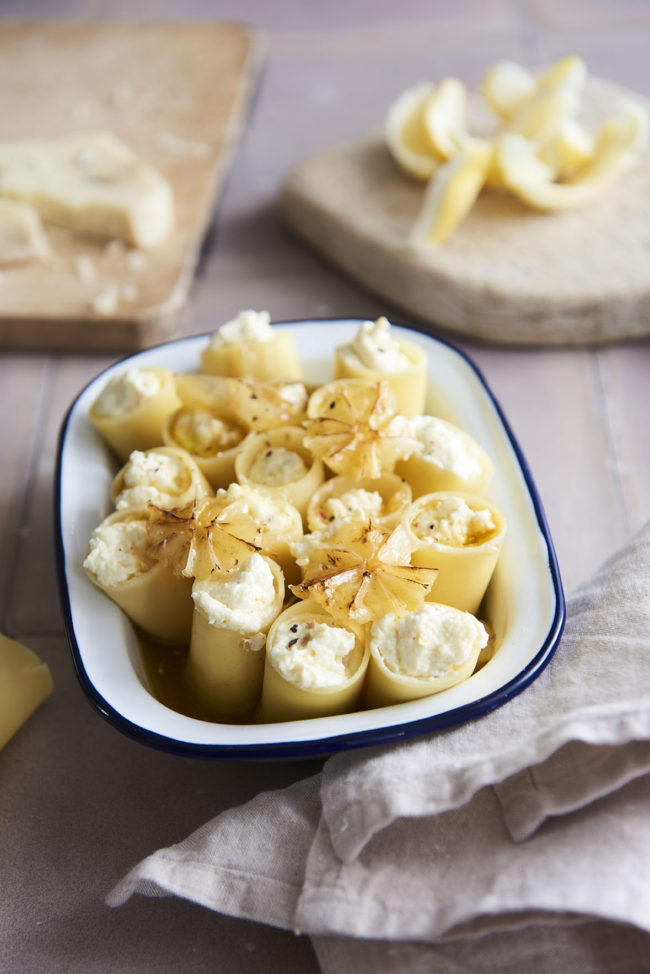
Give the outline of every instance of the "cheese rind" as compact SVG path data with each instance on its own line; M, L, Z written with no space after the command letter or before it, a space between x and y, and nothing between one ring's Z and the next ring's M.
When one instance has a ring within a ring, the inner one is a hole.
M23 645L0 634L0 750L46 698L51 694L53 687L51 674L48 666L40 660L34 652Z

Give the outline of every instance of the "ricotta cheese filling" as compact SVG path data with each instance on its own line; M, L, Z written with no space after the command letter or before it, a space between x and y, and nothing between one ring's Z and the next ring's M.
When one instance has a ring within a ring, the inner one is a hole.
M272 642L266 647L275 668L286 680L302 689L312 689L334 687L346 682L353 674L359 662L354 634L343 628L314 620L301 621L288 619L276 628Z
M129 413L140 406L147 400L158 394L162 386L162 378L156 373L149 370L132 367L111 378L98 397L94 405L95 411L99 414L106 416L118 416Z
M270 325L270 314L266 311L243 310L232 320L222 325L212 338L210 344L214 346L231 345L246 341L265 342L271 339L274 333Z
M125 468L123 478L123 488L114 502L117 510L133 507L146 507L149 501L159 506L171 505L183 493L191 487L192 477L187 465L182 458L154 452L133 451Z
M414 678L427 679L447 676L449 671L465 662L476 647L478 639L481 649L488 643L488 634L482 623L469 613L460 613L447 606L435 603L424 603L421 608L398 619L391 613L374 622L370 632L370 647L379 653L388 669L395 674Z
M419 415L408 418L405 424L411 437L417 441L417 453L429 460L439 468L450 471L460 477L468 479L480 476L483 470L482 449L477 443L439 418L425 415Z
M227 489L218 489L216 495L216 500L224 504L222 509L235 519L240 516L248 517L265 532L288 536L295 534L296 524L301 530L301 521L297 510L287 505L284 501L278 502L272 497L249 486L231 482Z
M82 566L96 578L101 586L110 587L127 581L150 570L154 563L148 552L148 544L147 521L135 518L108 524L99 525L90 538L88 553Z
M213 456L237 445L243 437L242 432L233 424L223 420L216 416L208 410L200 409L180 411L173 424L173 437L179 446L191 453L204 458Z
M248 471L248 476L252 481L267 486L280 486L300 480L307 474L308 468L300 455L294 451L279 447L269 447L256 457Z
M495 526L490 510L486 509L473 510L462 497L447 497L433 502L420 512L411 523L411 529L420 540L442 544L454 547L462 547L482 543L494 532Z
M297 564L302 567L308 564L314 550L327 544L329 539L333 537L344 523L366 523L371 518L376 519L380 514L383 502L379 492L356 488L336 497L330 497L324 502L320 513L323 518L322 527L310 534L290 543L290 550Z
M370 518L379 518L383 502L381 495L376 491L369 491L359 488L355 488L337 497L333 496L328 498L324 503L322 509L328 523L337 525L344 520L366 521Z
M408 358L401 350L398 342L390 333L390 323L385 317L381 317L374 322L366 321L361 324L350 346L364 366L377 372L390 373L400 372L410 367L410 362Z
M249 645L250 650L258 651L264 647L265 635L258 630L267 630L278 612L276 587L273 574L266 560L260 554L254 553L241 563L239 567L227 573L203 580L195 580L192 590L192 599L205 615L210 624L218 628L253 635Z

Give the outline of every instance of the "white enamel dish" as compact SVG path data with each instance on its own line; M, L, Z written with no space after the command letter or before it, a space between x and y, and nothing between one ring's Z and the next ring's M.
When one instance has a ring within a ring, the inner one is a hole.
M374 710L324 718L273 724L220 724L189 718L163 705L151 694L135 633L126 617L87 577L82 565L91 532L110 510L109 488L118 465L88 420L88 409L110 377L130 365L143 366L164 365L175 371L195 371L208 336L197 336L155 347L129 357L104 371L83 390L70 407L60 433L55 492L57 567L67 634L78 679L95 708L118 729L146 744L183 755L219 758L253 759L310 756L405 739L469 721L502 705L525 688L540 674L559 642L565 618L564 598L556 559L541 502L527 466L507 422L480 373L467 357L449 343L412 329L394 325L395 331L422 346L428 354L430 383L429 411L458 424L483 445L495 464L495 477L487 495L506 516L508 530L501 557L486 597L486 615L495 629L498 650L487 664L464 683L428 698ZM317 320L281 324L293 331L307 381L328 381L335 346L355 334L359 320Z

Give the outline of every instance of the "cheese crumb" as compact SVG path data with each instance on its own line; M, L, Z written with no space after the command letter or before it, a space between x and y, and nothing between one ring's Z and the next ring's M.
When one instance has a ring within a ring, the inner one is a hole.
M75 260L75 271L80 281L86 285L94 283L96 277L96 273L94 263L88 255L80 255Z
M119 305L119 290L115 285L110 285L94 297L92 304L92 309L98 314L102 316L111 316L116 312Z

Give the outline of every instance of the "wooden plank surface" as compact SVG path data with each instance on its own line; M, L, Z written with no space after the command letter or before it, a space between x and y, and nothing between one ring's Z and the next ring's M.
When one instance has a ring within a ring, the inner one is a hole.
M187 299L202 242L238 136L244 123L248 101L261 59L261 35L238 23L86 22L31 21L0 25L0 140L56 137L77 132L111 130L171 183L175 200L175 223L168 239L136 260L128 250L106 250L107 241L46 225L53 256L48 260L3 268L0 286L0 345L7 347L38 347L84 349L136 349L165 339L174 332ZM93 300L110 286L119 289L120 299L115 311L105 316L93 309ZM84 280L76 269L79 257L92 262L93 280Z

